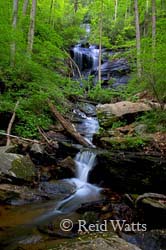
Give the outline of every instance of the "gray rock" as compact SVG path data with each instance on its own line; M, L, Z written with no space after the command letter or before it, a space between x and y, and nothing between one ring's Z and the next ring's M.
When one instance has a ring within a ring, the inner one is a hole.
M124 117L127 118L135 117L138 113L140 113L151 110L151 108L149 105L142 102L133 103L133 102L126 101L123 101L112 104L113 103L109 104L98 105L96 111L97 109L97 114L99 121L100 126L107 127L111 126L113 123L114 122Z
M145 232L136 233L131 235L132 234L123 234L122 232L122 238L137 245L138 246L142 249L147 250L152 250L150 249L157 250L165 250L166 248L166 230L164 229L154 229L156 230L152 230ZM154 216L156 216L155 214Z
M48 196L53 198L54 197L58 195L59 194L67 196L75 192L76 190L76 186L64 180L59 180L51 183L47 182L40 183L39 187L39 191L40 191L47 194Z
M145 124L141 124L137 125L134 129L135 131L138 135L142 135L146 133L147 129L147 125Z
M40 143L34 143L31 148L30 151L34 153L35 154L42 154L40 155L44 154L44 146L39 144Z
M35 167L31 160L28 156L23 156L18 154L8 153L0 153L0 176L9 175L7 176L15 177L19 179L22 179L26 181L32 181L35 175Z
M4 203L9 203L13 205L22 205L27 203L36 202L44 200L51 200L49 199L59 200L63 199L69 195L70 195L76 191L76 187L73 185L64 180L60 180L53 183L46 182L40 183L40 184L38 189L33 189L26 186L20 186L9 184L0 184L0 201Z
M72 158L72 157L69 156L63 160L58 164L61 168L61 169L64 173L64 176L66 171L66 178L69 177L74 177L75 175L76 167L75 162Z
M141 249L132 244L128 243L124 240L119 237L115 234L111 234L111 237L106 239L99 237L95 239L87 241L83 241L83 239L81 242L77 242L73 244L69 247L67 246L66 248L64 245L63 249L66 250L70 249L85 250L139 250Z
M90 116L95 116L96 114L96 107L93 105L89 103L83 102L81 104L81 102L77 104L78 108L87 115Z
M44 200L46 200L49 198L47 194L42 192L37 191L39 190L34 190L29 188L25 186L20 186L9 184L0 184L0 201L9 203L13 205L22 205L28 203Z
M142 152L112 152L107 150L98 152L97 157L97 163L94 167L89 174L89 182L91 183L100 184L102 181L105 186L109 186L113 189L117 191L131 193L149 192L160 193L164 192L163 186L164 188L166 181L166 158L164 158L160 155L148 155Z

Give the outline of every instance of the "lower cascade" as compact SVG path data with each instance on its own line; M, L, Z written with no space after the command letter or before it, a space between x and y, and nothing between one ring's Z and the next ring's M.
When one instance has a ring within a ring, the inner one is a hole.
M88 180L88 174L90 170L91 170L95 163L96 155L94 152L86 151L82 151L84 152L79 152L76 156L75 160L77 168L77 170L76 177L80 180L84 182L87 182Z
M88 174L95 164L96 160L96 153L92 151L88 150L84 150L86 151L78 152L75 158L76 168L76 178L73 178L66 180L70 183L75 185L76 187L76 191L74 194L67 198L61 201L57 204L56 211L65 212L70 212L77 208L83 203L97 200L100 198L100 194L101 188L98 187L89 183L88 182ZM84 132L87 131L86 135L85 133L85 138L92 142L92 138L94 133L98 130L97 122L95 118L91 118L90 120L86 118L83 123L83 128ZM93 132L89 133L90 129Z

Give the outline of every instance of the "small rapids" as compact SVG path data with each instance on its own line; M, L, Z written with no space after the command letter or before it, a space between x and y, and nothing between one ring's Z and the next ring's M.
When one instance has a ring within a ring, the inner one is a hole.
M88 182L88 175L91 169L92 169L96 162L96 154L95 152L88 149L89 150L79 151L75 157L76 171L76 178L73 178L66 180L70 183L75 185L76 187L76 191L74 194L67 198L59 202L56 207L56 210L63 212L69 212L73 211L77 208L83 203L93 201L99 200L100 198L100 194L101 188L98 187L89 183ZM93 134L98 131L98 121L94 118L90 118L86 117L83 122L77 129L80 133L83 132L86 139L92 143Z

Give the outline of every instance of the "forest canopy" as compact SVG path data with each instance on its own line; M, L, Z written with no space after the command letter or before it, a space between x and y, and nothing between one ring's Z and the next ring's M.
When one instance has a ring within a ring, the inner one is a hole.
M13 132L19 134L26 136L36 136L36 125L41 126L44 128L48 128L52 122L45 102L48 98L52 99L64 114L69 107L68 102L69 97L75 95L83 96L87 90L80 86L79 82L73 80L72 63L70 52L71 47L86 38L88 43L98 45L100 50L104 48L111 50L126 49L126 57L129 61L132 69L131 86L130 93L146 90L162 105L166 98L165 86L166 84L165 69L166 53L165 47L166 35L166 1L160 0L78 0L0 0L0 11L1 15L0 24L0 53L1 57L0 62L0 112L12 112L17 101L21 100L17 112L18 122ZM108 95L111 100L112 94L110 90L103 90L100 73L100 66L102 58L102 53L99 57L99 76L98 80L99 84L92 86L88 93L87 98L96 99L96 92L98 96ZM87 36L84 26L86 24L90 24L90 32Z

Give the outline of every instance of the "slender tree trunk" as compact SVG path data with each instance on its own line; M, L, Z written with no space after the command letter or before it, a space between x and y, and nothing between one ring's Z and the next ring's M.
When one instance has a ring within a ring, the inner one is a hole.
M141 52L141 40L140 33L139 18L138 4L138 0L134 0L135 15L135 19L136 33L136 41L137 57L137 72L138 78L141 78L141 62L140 58Z
M52 13L54 4L54 0L51 0L50 7L49 21L49 24L51 24L52 18Z
M153 58L155 55L156 40L156 0L152 0L152 48Z
M117 18L118 6L118 0L115 0L115 12L114 17L116 23Z
M75 0L74 3L74 8L75 14L77 12L78 8L78 0Z
M155 96L158 102L160 103L161 109L163 108L162 101L161 101L156 88L156 84L155 67L155 61L156 45L156 0L152 0L152 67L151 71L152 69L151 77L152 77L151 81L151 85Z
M17 28L18 16L18 10L19 0L13 0L13 11L12 24L13 32L15 32ZM15 38L11 45L11 59L10 61L11 67L14 67L15 63L16 46L16 43Z
M148 22L149 24L148 19L149 5L149 0L146 0L146 7L145 5L146 8L144 22L144 30L143 34L144 32L144 37L146 37L148 28Z
M28 35L28 47L27 49L29 54L31 54L33 49L34 38L35 28L35 24L36 12L37 4L37 0L32 0L32 4L30 16L30 23Z
M100 16L99 23L99 58L98 73L98 82L100 88L101 86L101 69L102 53L102 39L103 23L103 0L101 2Z
M23 16L25 16L26 15L29 2L29 0L24 0L22 12Z
M128 16L128 4L126 4L125 17L125 22L127 20Z
M149 8L149 0L146 0L146 14L148 12Z

